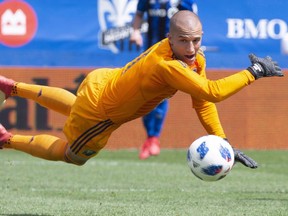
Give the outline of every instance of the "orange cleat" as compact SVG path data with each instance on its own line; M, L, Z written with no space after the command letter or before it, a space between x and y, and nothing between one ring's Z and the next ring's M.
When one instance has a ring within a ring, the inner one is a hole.
M160 154L160 145L159 138L157 137L149 137L144 143L141 148L140 150L139 157L142 160L144 160L150 157L151 156L156 156Z
M141 147L139 155L139 158L142 160L144 160L150 157L150 152L149 148L150 146L150 142L149 138L148 138Z
M151 155L156 156L160 154L160 142L158 137L151 137L149 138L150 142L150 148L149 146L150 153Z
M7 142L12 135L12 134L7 131L1 123L0 126L0 149L2 149L4 144L6 143L4 142Z
M4 93L5 93L6 100L9 96L10 96L15 83L15 81L11 79L9 79L3 76L0 76L0 90Z

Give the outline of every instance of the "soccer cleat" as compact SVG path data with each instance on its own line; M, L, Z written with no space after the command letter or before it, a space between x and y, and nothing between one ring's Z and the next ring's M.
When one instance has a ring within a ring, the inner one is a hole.
M10 96L15 83L15 81L11 79L9 79L3 76L0 76L0 90L5 93L6 100L9 96Z
M0 149L2 149L5 142L7 142L12 135L12 134L7 131L1 123L0 126Z
M160 154L160 142L158 138L159 137L150 137L149 139L150 145L149 150L151 155L155 156Z
M139 155L139 158L142 160L144 160L150 157L150 152L149 148L150 146L150 142L149 138L148 138L141 147Z

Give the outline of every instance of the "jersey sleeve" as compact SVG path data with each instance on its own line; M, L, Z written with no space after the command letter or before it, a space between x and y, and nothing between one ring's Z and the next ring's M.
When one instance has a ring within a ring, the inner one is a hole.
M198 117L198 118L208 134L216 135L222 137L222 138L226 138L223 128L221 124L216 106L214 103L202 100L198 100L192 97L193 107L195 110Z
M205 78L204 67L199 74L190 69L184 62L177 60L172 60L170 61L163 61L158 64L156 69L158 73L160 73L163 78L168 85L176 89L184 92L189 94L193 97L197 99L203 99L212 102L218 102L223 100L227 98L236 93L246 86L253 82L255 79L252 74L248 70L244 70L235 74L213 81Z
M198 117L198 118L208 134L216 135L222 137L222 138L226 138L223 128L220 121L217 109L215 104L202 99L198 99L191 97L192 99L193 108L194 108ZM206 60L204 52L200 49L197 54L196 59L197 72L201 77L206 78Z
M187 10L192 11L198 13L194 10L196 10L195 7L195 2L192 0L181 0L178 7L179 10Z
M137 13L141 13L141 14L145 13L148 9L148 1L144 0L139 0L137 6Z

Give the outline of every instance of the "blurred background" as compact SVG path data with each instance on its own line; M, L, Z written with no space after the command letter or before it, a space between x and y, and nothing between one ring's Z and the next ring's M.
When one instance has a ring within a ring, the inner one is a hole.
M75 92L78 86L89 71L101 67L121 67L145 50L128 41L132 30L131 24L135 14L138 0L87 0L83 1L69 0L52 1L48 0L5 0L0 2L0 74L19 81L38 84L57 86ZM202 21L204 33L202 45L207 59L207 75L209 79L217 79L247 68L250 64L247 54L252 53L262 57L269 55L286 71L288 67L288 15L286 11L288 4L286 0L271 1L263 0L246 0L236 1L222 0L218 1L206 0L201 0L197 2L199 16ZM288 149L287 139L285 134L288 129L288 80L286 75L284 78L261 79L225 101L218 104L220 118L230 142L236 147L244 149ZM13 133L26 134L50 133L62 137L61 129L65 121L65 117L45 109L28 100L17 98L10 98L0 112L0 122ZM161 147L166 148L187 148L193 140L205 134L204 130L197 119L191 104L190 96L179 92L170 101L170 107L161 138ZM132 148L138 148L146 138L145 132L140 118L126 124L113 134L107 146L109 149ZM147 23L143 22L141 30L144 36L147 31Z

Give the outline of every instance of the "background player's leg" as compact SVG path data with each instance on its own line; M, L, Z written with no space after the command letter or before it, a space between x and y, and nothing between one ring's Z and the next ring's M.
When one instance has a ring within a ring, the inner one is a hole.
M160 152L160 145L159 138L161 133L168 109L168 100L164 100L164 101L148 114L142 118L145 129L147 134L147 138L143 145L142 146L139 154L139 158L141 159L145 159L149 157L151 155L158 155Z
M143 116L142 121L147 135L147 139L145 141L142 145L140 149L139 156L139 158L143 160L148 158L149 156L150 158L150 152L149 147L150 149L150 144L151 138L150 140L150 135L154 134L154 125L155 117L154 119L155 113L154 115L155 109L148 113L147 115Z
M147 135L147 137L155 136L154 135L155 133L154 128L155 130L154 124L155 126L156 117L155 119L156 112L156 108L142 118L144 127L146 131Z
M162 131L164 123L168 109L168 100L165 100L155 108L154 113L154 119L153 124L154 122L153 128L154 129L150 131L148 135L151 137L153 136L156 137L160 137L160 135Z

